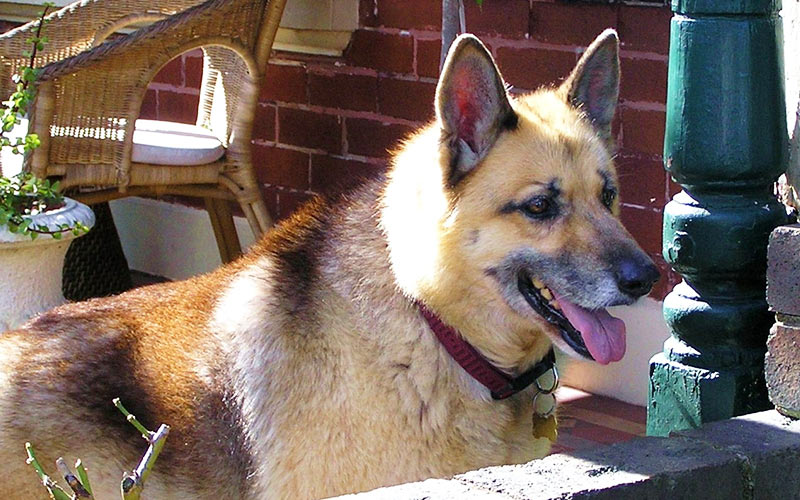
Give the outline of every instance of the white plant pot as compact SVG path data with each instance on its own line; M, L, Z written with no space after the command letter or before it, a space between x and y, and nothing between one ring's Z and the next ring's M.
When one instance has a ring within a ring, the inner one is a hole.
M40 235L33 241L30 236L11 233L3 225L0 229L0 332L15 328L34 316L66 302L62 292L62 273L65 255L71 242L75 237L71 231L62 232L62 237L57 240L48 235ZM80 222L91 228L95 221L94 214L88 206L69 198L65 198L65 207L33 216L33 225L46 226L51 230L57 230L62 223L72 226L76 222Z

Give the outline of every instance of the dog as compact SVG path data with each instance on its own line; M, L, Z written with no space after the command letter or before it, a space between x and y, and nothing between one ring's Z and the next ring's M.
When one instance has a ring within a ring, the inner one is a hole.
M611 126L619 88L618 37L607 29L588 48L563 84L512 98L490 53L476 37L464 34L453 43L436 88L435 120L399 145L385 174L333 199L316 199L269 233L243 257L211 273L180 282L152 285L116 296L61 306L0 337L0 462L6 467L0 485L1 498L41 498L44 492L32 469L24 463L24 442L32 442L45 468L59 456L87 463L96 499L118 496L121 474L136 465L146 445L110 402L117 397L151 430L164 422L172 427L166 445L145 485L146 496L159 499L210 498L322 498L500 464L523 463L547 454L554 436L552 415L534 408L538 376L549 369L552 349L605 364L619 360L625 352L625 324L607 313L605 307L629 304L649 292L659 273L619 221L618 181L615 173ZM505 382L493 389L472 360Z

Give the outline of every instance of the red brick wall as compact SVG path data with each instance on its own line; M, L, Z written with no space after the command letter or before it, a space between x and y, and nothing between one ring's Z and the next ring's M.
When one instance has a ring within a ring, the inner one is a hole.
M306 57L283 53L275 54L263 88L253 143L255 159L271 213L282 219L314 193L343 188L385 167L387 152L401 137L433 116L432 100L439 68L441 0L360 0L360 26L342 58ZM467 0L467 29L480 36L492 51L507 81L517 90L528 90L565 78L584 48L603 28L616 27L621 38L622 78L621 100L614 129L619 149L617 163L620 172L624 223L665 272L668 268L660 257L662 208L675 190L661 164L664 124L669 22L671 14L667 7L552 2L532 0L485 0L482 9ZM192 104L196 104L201 64L197 53L190 53L169 65L156 79L148 93L144 116L193 121ZM662 297L678 279L674 273L666 273L652 295Z

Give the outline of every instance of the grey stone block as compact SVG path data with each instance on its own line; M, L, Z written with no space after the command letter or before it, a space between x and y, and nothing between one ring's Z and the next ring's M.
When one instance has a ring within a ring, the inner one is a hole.
M521 466L489 468L457 476L458 480L471 483L483 489L494 489L516 499L575 499L610 500L702 498L708 500L731 500L740 498L744 485L735 456L700 441L677 438L642 438L626 442L567 455L554 455ZM714 477L713 485L708 477Z
M778 320L771 328L767 343L768 351L765 358L765 376L770 399L777 409L783 413L797 418L800 417L800 326L796 326L789 323L784 316L779 314Z
M789 419L775 411L766 411L708 424L699 429L674 433L675 436L703 441L717 448L735 454L740 462L740 466L746 480L745 486L754 499L800 499L800 420Z
M518 500L582 499L605 500L677 499L732 500L740 499L745 487L738 461L734 454L718 450L705 442L680 438L641 438L632 441L568 455L564 454L554 455L522 465L494 467L469 472L447 481L437 480L381 489L349 497L355 500L388 499L404 500L419 499L441 500L459 498Z
M768 254L767 285L767 300L773 310L782 313L800 316L800 224L780 226L773 230L769 237Z
M355 500L388 499L413 499L538 500L677 500L800 499L800 421L787 418L773 410L708 424L698 429L675 433L669 438L643 438L571 454L553 455L524 465L493 467L466 473L449 480L431 480L382 489L346 497Z
M430 479L424 481L377 489L368 492L337 497L337 500L406 500L451 499L478 500L512 500L501 493L482 489L453 480L437 479Z

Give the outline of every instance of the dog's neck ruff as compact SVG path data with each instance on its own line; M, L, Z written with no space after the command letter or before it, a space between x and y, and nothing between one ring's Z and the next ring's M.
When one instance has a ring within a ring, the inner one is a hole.
M552 348L543 359L518 377L512 377L498 369L484 357L453 328L446 324L423 304L418 301L417 306L425 320L440 342L455 361L472 377L490 390L493 399L499 400L507 398L523 390L533 383L541 376L550 370L554 370L555 356ZM548 393L552 391L539 391Z

